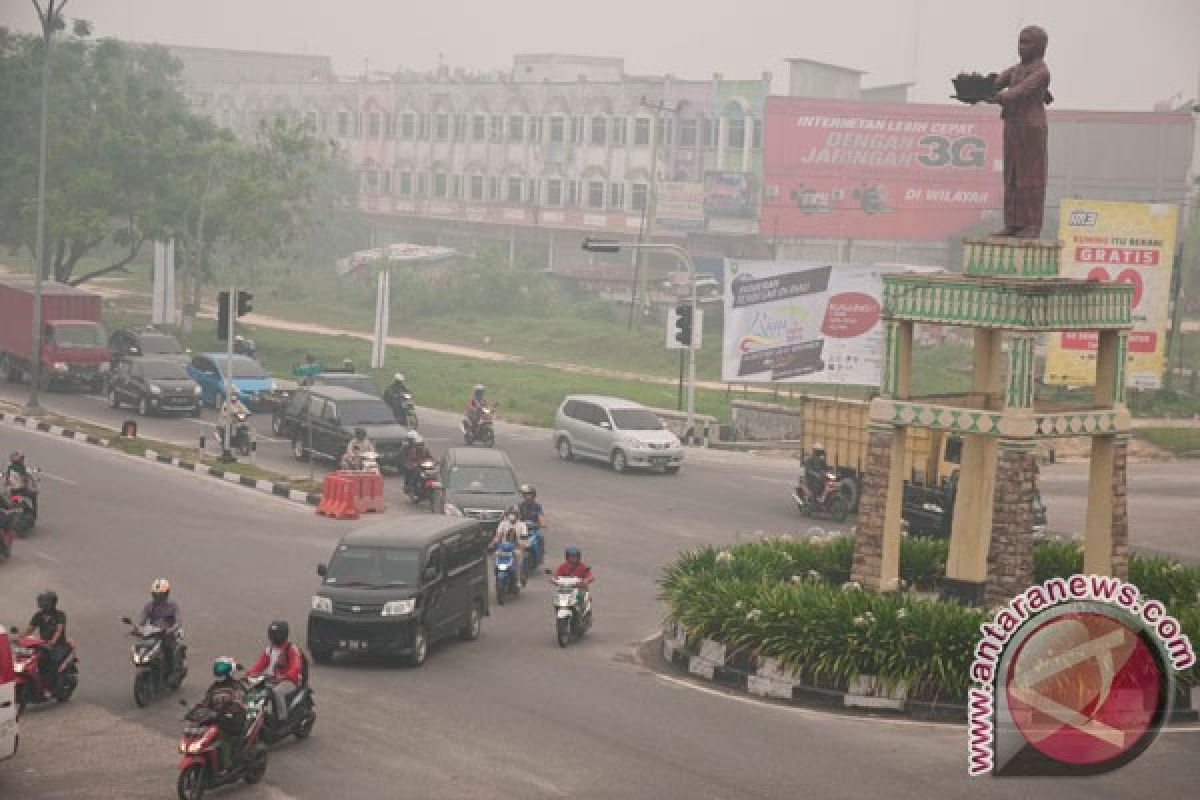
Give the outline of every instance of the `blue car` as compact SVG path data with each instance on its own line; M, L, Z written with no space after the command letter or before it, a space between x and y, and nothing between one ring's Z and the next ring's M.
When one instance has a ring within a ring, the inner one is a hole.
M233 369L232 381L245 405L252 409L269 406L268 396L277 388L274 380L258 362L246 356L235 354L232 358ZM188 373L201 388L201 403L217 409L223 401L225 393L225 382L228 371L228 356L224 353L203 353L193 357L188 367Z

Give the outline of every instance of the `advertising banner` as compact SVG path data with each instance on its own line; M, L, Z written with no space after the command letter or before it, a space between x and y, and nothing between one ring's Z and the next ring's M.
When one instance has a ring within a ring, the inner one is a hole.
M704 226L704 184L697 182L660 182L656 189L656 225L660 228L675 230L701 230Z
M778 236L931 240L946 238L981 220L987 211L1002 211L1002 126L995 106L971 107L913 104L877 104L771 96L766 105L763 195L760 230Z
M882 268L869 265L832 265L807 262L726 260L725 320L721 379L726 382L795 382L879 385L882 359Z
M1178 219L1178 206L1171 204L1096 201L1064 198L1061 202L1059 237L1063 243L1060 272L1063 277L1111 282L1125 282L1133 285L1133 328L1128 341L1127 385L1137 388L1161 388L1165 362L1170 287ZM1047 384L1086 385L1095 383L1097 332L1063 332L1049 336L1044 379Z
M705 173L703 189L703 215L710 220L715 218L754 219L758 216L758 183L754 175L750 173L727 171L710 171Z

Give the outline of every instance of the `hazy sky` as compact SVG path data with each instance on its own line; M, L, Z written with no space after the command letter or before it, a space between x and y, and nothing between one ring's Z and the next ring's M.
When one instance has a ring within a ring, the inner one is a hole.
M1015 37L1022 24L1039 23L1050 32L1049 64L1059 108L1144 110L1178 92L1193 99L1200 91L1200 0L767 0L589 0L126 0L68 0L67 16L92 20L96 35L165 43L330 55L339 74L359 74L366 60L372 69L432 69L442 53L447 64L475 69L507 69L515 52L564 52L625 57L628 73L669 73L688 78L707 78L717 71L728 77L753 77L770 70L775 94L787 92L786 57L805 57L865 70L865 86L916 80L915 101L948 102L949 78L960 70L992 71L1015 62ZM30 0L0 0L0 23L21 30L34 30L37 21Z

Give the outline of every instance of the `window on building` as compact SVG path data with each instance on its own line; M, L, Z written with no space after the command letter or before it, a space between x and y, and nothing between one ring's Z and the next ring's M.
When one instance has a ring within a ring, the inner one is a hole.
M545 183L546 189L545 201L547 206L558 206L562 205L562 181L559 179L547 179Z
M507 187L506 202L514 204L518 204L522 202L522 196L523 182L521 178L514 176L507 179Z
M406 112L402 114L400 124L400 138L406 140L412 140L416 134L416 120L414 112Z
M609 208L612 210L622 210L624 207L625 186L621 183L611 183L609 186Z
M486 115L480 114L475 114L472 119L472 140L477 141L484 141L486 137L487 119Z
M433 197L442 199L446 198L448 194L447 181L447 176L443 173L435 173L433 176Z
M631 210L639 212L645 211L647 207L647 198L648 186L644 183L634 183L631 187L630 198L631 202L630 204Z
M745 120L742 118L729 118L727 122L727 141L726 146L731 149L739 149L744 148L746 132Z
M305 127L311 132L316 132L318 129L318 115L316 111L308 111L305 115ZM226 110L222 113L227 121L228 110Z
M407 171L402 171L398 173L398 195L406 197L411 196L413 191L412 178L412 173Z
M572 207L578 206L579 202L579 181L575 180L570 180L566 182L566 205Z
M377 194L379 189L379 178L377 170L369 170L365 172L365 191L369 194Z
M508 137L510 142L521 142L524 138L524 117L517 115L510 115L508 121Z
M500 115L491 115L490 140L493 142L498 143L503 141L504 118Z
M440 141L444 141L450 139L450 121L449 114L442 112L435 115L435 121L434 138Z
M697 120L694 118L684 118L680 120L679 133L679 142L680 147L693 148L697 145Z
M600 181L589 181L588 186L587 206L591 209L603 209L605 202L605 183Z
M649 146L650 142L650 119L645 117L639 117L634 119L634 146Z
M346 138L350 136L350 114L346 111L339 111L337 115L337 136L340 138Z
M549 142L553 144L563 144L565 141L565 118L561 116L551 116L549 122Z
M656 130L656 134L660 148L664 148L670 145L672 141L673 121L668 118L661 118L657 120Z
M368 119L368 137L372 139L378 139L382 137L382 114L379 112L370 112Z
M614 117L612 120L612 126L611 139L613 146L620 147L624 147L626 143L627 126L627 122L626 118L620 117Z
M470 199L474 201L483 201L484 197L484 176L480 175L472 175L470 178Z
M391 194L392 188L391 175L391 171L381 171L382 185L382 192L385 194Z
M590 142L592 146L604 146L606 143L608 126L606 118L602 117L593 117L591 121Z

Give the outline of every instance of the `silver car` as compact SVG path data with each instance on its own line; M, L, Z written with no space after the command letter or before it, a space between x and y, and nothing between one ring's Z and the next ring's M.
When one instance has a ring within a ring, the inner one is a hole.
M683 462L683 448L679 440L653 411L632 401L606 396L575 395L566 397L556 412L554 442L561 459L568 460L578 457L605 461L617 472L623 472L630 468L648 468L659 469L671 474L678 472Z

